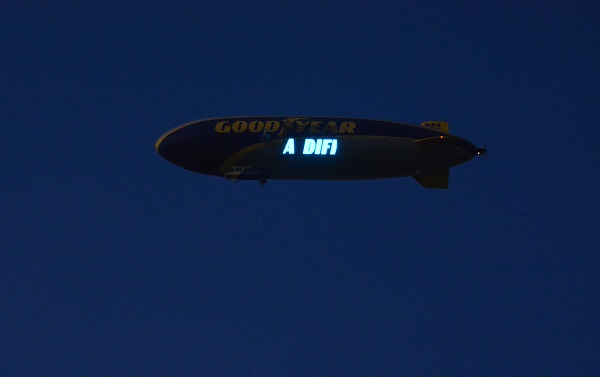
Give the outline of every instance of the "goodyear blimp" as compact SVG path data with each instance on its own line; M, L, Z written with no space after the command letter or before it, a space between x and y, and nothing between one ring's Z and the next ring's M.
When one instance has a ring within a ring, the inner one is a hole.
M470 142L449 133L448 123L439 121L427 121L418 126L386 121L363 119L323 117L262 117L248 116L200 120L182 125L162 135L155 143L155 148L162 157L178 166L197 173L224 177L231 180L256 180L264 184L269 179L306 180L363 180L411 176L425 188L448 188L449 168L463 163L486 152L485 148L477 147Z

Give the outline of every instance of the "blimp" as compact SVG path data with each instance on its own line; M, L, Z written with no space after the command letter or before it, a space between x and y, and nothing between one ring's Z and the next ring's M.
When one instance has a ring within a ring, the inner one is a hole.
M425 188L444 189L448 187L450 168L466 162L478 155L486 154L486 149L449 133L448 123L443 121L427 121L417 125L378 120L334 117L275 117L243 116L200 120L181 125L163 134L155 143L155 148L159 155L171 163L195 173L223 177L228 180L255 180L263 184L269 180L362 180L404 177L412 177Z

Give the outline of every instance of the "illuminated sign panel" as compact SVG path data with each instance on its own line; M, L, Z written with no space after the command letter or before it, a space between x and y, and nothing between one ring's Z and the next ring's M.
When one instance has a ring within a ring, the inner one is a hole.
M337 139L305 139L304 144L302 148L302 155L336 155L338 146ZM286 143L282 154L295 154L295 142L293 138L289 138Z

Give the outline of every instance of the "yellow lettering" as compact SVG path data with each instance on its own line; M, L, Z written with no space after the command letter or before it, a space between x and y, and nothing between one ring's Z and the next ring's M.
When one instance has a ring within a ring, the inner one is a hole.
M263 130L264 126L263 122L261 121L253 121L249 124L248 129L252 132L260 132Z
M235 121L232 126L232 130L237 133L239 133L244 132L247 128L247 122L243 121Z
M357 125L353 122L341 122L339 133L354 133L354 129L356 126Z
M215 131L219 133L225 133L230 132L231 126L227 124L230 122L226 121L222 121L218 123L217 123L215 127Z
M337 125L335 122L331 121L325 127L323 131L325 133L338 133L338 130Z
M296 123L298 125L297 130L297 132L304 132L305 127L309 125L310 123L311 122L307 121L304 122L300 120L297 120Z
M312 123L311 121L310 132L313 133L322 133L323 131L319 129L322 124L322 121L313 121Z
M236 121L231 124L229 120L218 122L215 126L215 131L219 133L228 133L232 131L236 133L241 133L247 131L255 133L262 132L277 132L281 127L280 121L264 121L256 120L249 123L242 120ZM310 121L294 120L297 127L296 132L300 133L304 132L317 133L329 133L333 134L340 133L346 133L353 134L357 123L351 122L341 122L338 129L338 124L332 120L324 126L322 121ZM428 125L439 127L439 124L431 123ZM289 125L290 131L293 123Z
M280 127L280 122L276 121L268 121L265 123L264 130L267 132L273 132L277 131Z

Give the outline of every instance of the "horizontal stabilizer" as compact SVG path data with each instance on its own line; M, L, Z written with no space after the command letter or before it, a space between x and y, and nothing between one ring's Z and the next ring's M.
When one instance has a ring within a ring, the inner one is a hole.
M415 140L414 143L420 146L446 146L453 145L456 139L456 138L452 137L440 136L435 136L437 137L432 137L423 139Z
M418 183L427 188L440 189L448 189L449 172L449 168L440 170L429 173L421 174L413 176L413 177Z
M441 121L427 121L422 123L421 122L420 126L428 128L431 128L440 131L448 133L449 131L449 125L447 122Z

